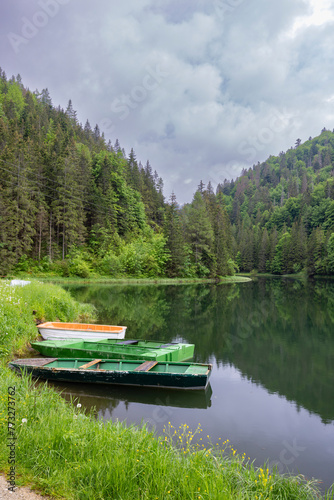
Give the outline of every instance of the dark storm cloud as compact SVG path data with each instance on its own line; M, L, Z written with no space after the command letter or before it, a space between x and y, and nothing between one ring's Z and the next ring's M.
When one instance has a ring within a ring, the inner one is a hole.
M227 178L236 177L241 169L293 145L298 136L303 140L318 134L323 127L333 128L333 42L332 7L328 0L285 0L269 3L265 0L183 0L129 0L122 2L106 0L46 0L32 1L18 0L1 6L1 65L8 75L20 73L24 83L32 89L48 88L55 105L66 107L70 98L82 124L88 118L93 126L97 123L113 143L117 137L128 154L132 146L143 163L148 159L164 180L166 197L174 190L180 202L189 201L200 180L216 184ZM317 22L311 15L320 5L323 9Z

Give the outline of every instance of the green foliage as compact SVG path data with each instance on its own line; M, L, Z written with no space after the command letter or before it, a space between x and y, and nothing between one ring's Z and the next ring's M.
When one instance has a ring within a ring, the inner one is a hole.
M117 140L115 146L107 145L97 126L93 131L88 122L84 128L77 122L73 109L67 112L53 107L47 88L33 94L14 77L8 81L3 73L0 79L0 222L0 275L26 272L49 273L87 278L97 272L110 276L152 277L156 276L185 277L216 277L233 273L230 258L243 272L252 270L295 273L305 268L310 274L331 273L328 242L334 227L334 132L323 130L319 136L302 144L299 139L291 149L243 171L239 178L219 184L215 195L210 181L206 188L202 181L191 203L180 208L174 199L165 204L162 192L163 183L148 161L143 168L132 149L127 159ZM325 244L320 244L315 235L318 228L324 233ZM292 243L283 242L276 248L285 233L290 233ZM158 238L155 243L147 234L148 229L154 230ZM165 243L156 243L162 230ZM83 252L73 258L73 252L79 248Z
M35 311L34 315L37 320L50 321L57 319L60 321L73 321L81 316L81 314L93 314L93 307L87 304L83 306L75 300L60 286L35 282L34 282L17 290L17 295L23 300L31 314Z
M27 255L23 254L20 258L18 262L14 268L14 272L16 275L16 273L20 274L20 272L27 272L31 266L32 262L28 259Z
M166 245L169 252L169 258L167 262L167 273L169 277L181 276L185 274L186 258L185 243L183 234L182 233L182 226L178 204L177 204L175 195L172 193L170 201L166 208L166 212L164 228L164 233L167 239Z
M103 275L104 275L116 278L121 277L126 275L126 273L122 260L119 255L115 255L111 250L110 252L106 253L102 260L100 262L98 266L98 271Z
M18 120L20 118L24 108L26 104L20 86L17 82L10 81L7 87L5 92L1 94L0 102L2 106L4 112L8 117L10 119L14 119Z
M329 273L330 274L334 274L334 234L333 232L329 238L327 245L327 269Z
M232 241L233 257L237 262L241 271L250 271L255 268L262 272L272 272L276 274L301 272L305 268L309 274L333 274L332 267L328 265L328 253L331 249L326 244L334 228L334 132L324 130L321 135L302 144L300 140L296 141L296 146L285 153L281 152L279 157L270 156L264 163L255 165L250 170L244 170L239 178L231 182L225 181L223 186L219 185L217 190L229 196L228 211L232 225ZM291 241L286 237L285 232L291 236Z
M60 275L65 277L74 276L86 278L97 272L110 276L153 277L215 277L232 273L232 266L228 262L232 257L232 241L228 213L231 209L233 189L220 197L214 195L211 183L206 188L202 182L201 193L196 193L191 204L181 210L174 199L171 204L165 204L162 192L163 182L148 160L144 168L132 150L127 159L117 140L114 147L106 143L97 126L93 130L87 120L84 129L78 122L70 100L66 111L54 107L47 88L33 94L22 86L20 79L7 81L3 73L0 82L0 206L1 222L0 245L0 274L5 275L11 272ZM249 183L248 194L244 195L241 213L246 216L251 205L250 200L256 190L255 183ZM253 212L260 212L265 205L259 201Z
M154 234L153 231L148 230L145 236L129 243L121 243L115 252L111 250L103 256L98 266L98 271L105 275L113 277L121 277L128 276L136 278L153 277L165 276L165 267L169 257L166 247L166 240L162 234Z
M35 320L44 321L53 321L57 319L61 321L73 321L81 317L94 319L94 310L93 306L80 304L69 295L69 293L59 286L33 282L23 287L17 286L11 286L7 281L0 281L0 295L1 299L0 312L0 357L8 355L12 351L16 351L23 348L29 340L36 338L38 335Z
M0 246L0 272L3 276L11 271L18 273L31 272L43 273L48 272L69 276L89 277L94 270L94 261L101 262L101 254L113 253L118 257L119 246L133 244L124 253L124 270L130 269L132 274L152 276L155 272L161 275L165 260L164 251L161 258L158 254L161 248L157 242L148 245L146 234L152 222L159 234L164 204L162 193L162 180L152 173L148 164L144 169L138 166L133 152L131 161L127 162L118 146L116 151L101 138L99 133L88 126L84 129L78 124L70 102L66 113L59 109L54 108L47 89L32 95L20 82L12 79L8 82L3 74L0 83L0 138L0 203L1 223ZM136 264L136 255L132 255L138 250L141 255ZM122 272L122 266L118 266L116 273ZM94 260L87 247L95 254ZM134 243L138 237L138 249ZM80 247L81 253L74 254ZM10 121L10 134L7 126Z
M91 274L91 270L89 267L88 263L78 256L72 259L69 264L69 271L70 275L78 276L84 278L89 278Z

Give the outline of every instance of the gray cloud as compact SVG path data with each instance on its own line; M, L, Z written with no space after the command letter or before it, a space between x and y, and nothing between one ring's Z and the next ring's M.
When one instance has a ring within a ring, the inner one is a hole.
M65 106L70 98L83 124L88 118L93 126L98 123L108 139L118 139L128 153L132 146L143 163L148 159L164 180L166 198L174 190L180 202L190 201L200 179L215 184L238 175L242 169L290 147L298 136L304 140L319 133L323 127L333 127L333 30L332 21L304 26L293 32L294 23L312 13L310 0L285 0L270 4L265 0L186 0L180 3L175 0L128 0L124 2L105 0L42 0L29 2L19 0L0 6L1 22L1 65L8 75L20 73L24 83L33 90L48 87L55 105Z

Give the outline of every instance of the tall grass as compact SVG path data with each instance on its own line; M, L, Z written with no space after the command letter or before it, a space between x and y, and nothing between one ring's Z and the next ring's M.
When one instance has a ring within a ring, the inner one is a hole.
M38 332L36 326L36 322L56 320L64 321L85 320L87 319L94 320L94 307L87 304L81 304L74 300L71 295L58 285L48 284L33 282L23 287L17 286L11 286L9 281L0 281L0 358L8 356L14 352L18 352L24 348L30 340L37 338Z

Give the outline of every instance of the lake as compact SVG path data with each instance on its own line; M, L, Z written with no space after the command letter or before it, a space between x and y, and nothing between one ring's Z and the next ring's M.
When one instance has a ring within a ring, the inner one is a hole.
M266 460L270 467L276 465L281 472L289 471L320 479L322 490L330 487L334 480L334 281L302 281L279 278L260 278L247 283L231 284L167 285L70 285L65 286L78 301L94 303L98 312L98 323L127 325L127 338L155 339L166 341L182 341L195 344L195 361L213 363L213 370L209 387L204 391L189 392L109 387L61 385L65 393L80 397L80 401L87 409L95 405L100 419L126 420L128 424L145 422L160 434L169 421L175 428L187 423L193 432L200 425L203 430L200 444L219 443L227 439L240 454L244 453L260 467Z

